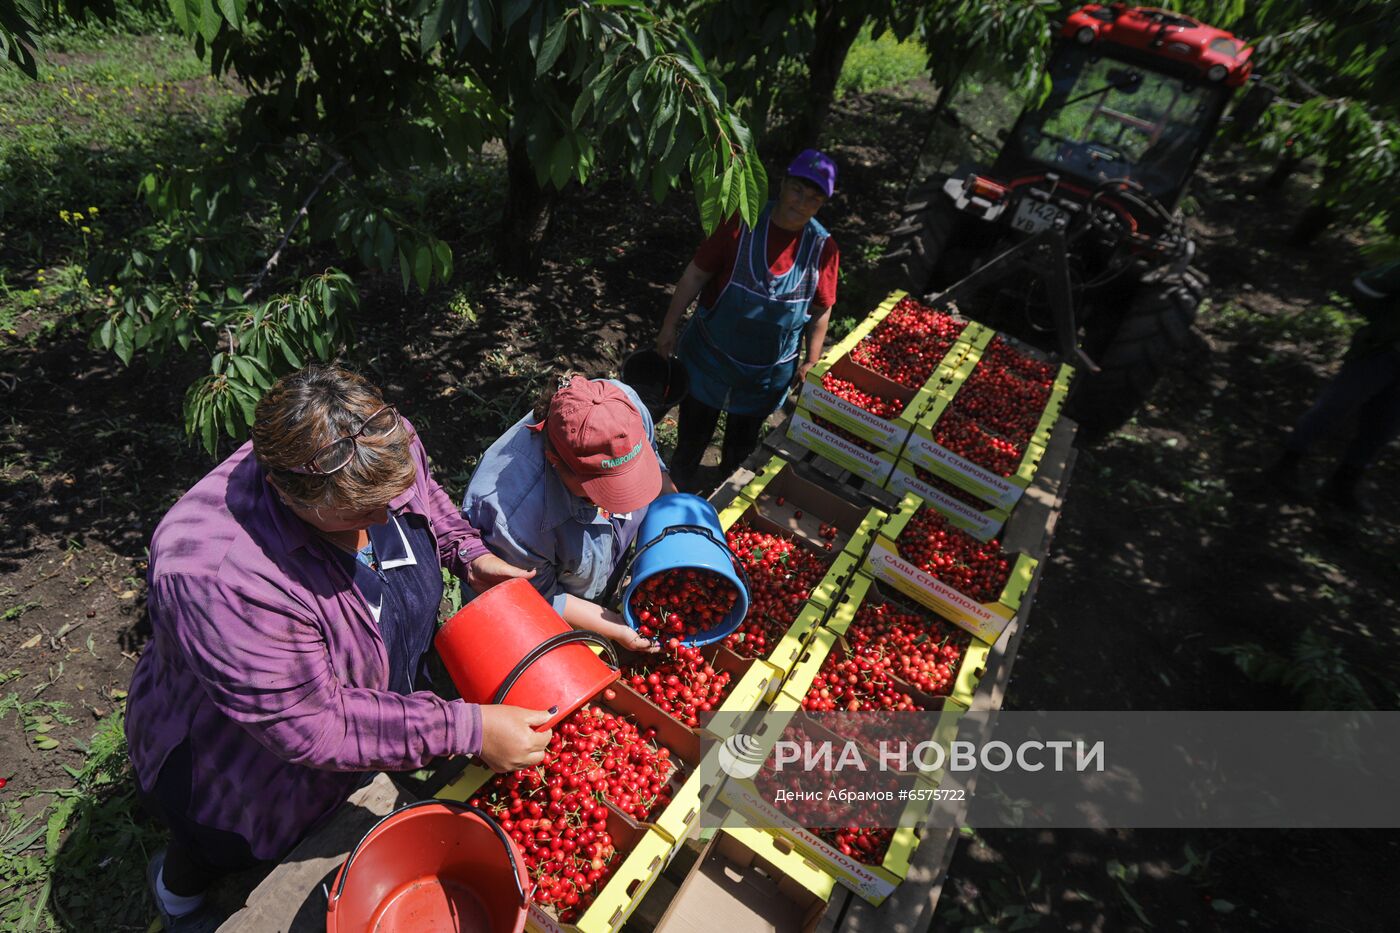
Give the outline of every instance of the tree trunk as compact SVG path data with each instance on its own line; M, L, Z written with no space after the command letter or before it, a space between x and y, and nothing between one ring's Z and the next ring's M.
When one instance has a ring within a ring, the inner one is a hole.
M805 109L796 118L792 137L797 149L816 146L833 101L839 77L850 49L866 20L863 14L852 15L849 20L842 17L840 0L823 0L818 6L815 28L815 45L808 58L809 78L809 90Z
M1274 167L1262 182L1263 189L1271 191L1277 191L1282 189L1288 180L1300 165L1301 160L1290 151L1280 156Z
M1335 220L1335 211L1322 201L1315 201L1304 209L1288 234L1287 245L1294 247L1307 247Z
M502 235L497 245L496 255L498 263L507 274L524 279L532 278L538 272L541 250L552 214L555 193L544 189L538 184L534 169L522 142L507 150L508 190L502 226Z

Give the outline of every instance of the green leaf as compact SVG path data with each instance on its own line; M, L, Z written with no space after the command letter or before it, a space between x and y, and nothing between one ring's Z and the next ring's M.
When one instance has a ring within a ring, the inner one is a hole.
M302 360L296 353L290 343L284 340L280 342L280 348L283 355L289 364L295 369L301 369L304 365Z
M246 21L245 17L247 0L218 0L218 6L225 20L236 29L242 29Z
M420 49L426 53L436 46L446 33L450 24L452 3L447 0L439 0L438 4L427 14L422 23L420 38Z
M117 325L115 329L113 347L114 352L124 365L130 365L135 349L134 341L135 327L134 319L130 317L123 317Z
M421 245L415 249L413 264L414 277L420 291L427 293L430 284L433 265L433 257L431 248Z
M407 293L411 279L412 271L408 258L403 249L397 250L402 283L402 292Z
M525 13L529 11L532 0L506 0L502 14L502 29L508 31Z
M200 37L208 43L212 43L217 35L222 24L218 8L213 0L199 0L199 13L197 25Z
M395 239L394 232L389 222L381 218L376 226L375 237L375 247L380 270L387 271L392 268L395 256Z
M1217 912L1223 914L1227 914L1231 913L1236 909L1236 905L1227 900L1221 899L1212 899L1211 904L1212 908Z
M34 746L41 750L51 750L59 747L60 743L55 739L49 736L41 734L35 737L33 741Z
M550 179L556 188L562 189L568 181L575 163L575 154L568 135L560 137L551 150L549 162Z
M492 48L493 17L491 5L487 0L468 0L467 15L474 32L484 46L488 49Z
M245 356L232 356L231 362L238 375L242 378L245 384L252 385L259 382L258 375L251 362Z
M443 240L434 240L432 246L433 254L439 277L442 282L446 282L451 279L453 267L453 256L450 246Z
M565 43L567 27L567 20L561 18L548 31L541 46L536 64L536 76L541 77L552 68L562 53Z

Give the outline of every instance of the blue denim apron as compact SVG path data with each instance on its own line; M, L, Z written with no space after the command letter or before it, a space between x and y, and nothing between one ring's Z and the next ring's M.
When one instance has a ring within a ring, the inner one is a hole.
M690 395L708 406L742 415L767 415L781 405L796 373L802 332L810 317L809 308L818 288L820 255L829 233L813 218L801 232L792 268L778 277L769 272L767 237L773 205L771 201L762 211L754 227L764 233L759 236L742 224L734 267L727 284L711 308L698 308L679 341L678 355L688 369Z
M416 516L396 515L388 523L368 529L376 566L340 551L357 588L370 604L379 606L378 627L386 648L389 672L388 690L405 696L426 685L425 659L436 631L443 586L436 540L424 520ZM404 533L401 538L395 523Z

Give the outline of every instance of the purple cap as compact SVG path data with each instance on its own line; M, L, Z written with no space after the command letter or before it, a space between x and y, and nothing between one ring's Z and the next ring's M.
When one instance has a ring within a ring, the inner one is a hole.
M833 194L836 175L836 167L834 162L829 156L815 149L805 149L788 166L786 174L812 182L829 198Z

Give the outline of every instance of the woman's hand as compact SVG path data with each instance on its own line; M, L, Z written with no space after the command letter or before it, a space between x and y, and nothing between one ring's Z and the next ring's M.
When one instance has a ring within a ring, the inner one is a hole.
M605 608L594 602L570 595L567 600L562 614L565 621L574 628L591 631L615 641L618 645L631 651L646 652L658 652L661 646L659 640L646 638L627 626L618 612Z
M551 718L551 712L506 705L482 705L480 709L482 726L481 760L495 772L507 772L534 765L543 760L546 748L552 736L552 729L537 731L536 727L543 725Z
M477 557L467 568L467 581L474 591L481 593L497 584L513 578L531 579L537 571L533 568L527 570L511 564L490 552Z
M620 646L630 651L652 653L659 652L661 647L659 639L652 639L642 635L624 624L618 624L615 632L606 633Z
M658 335L655 346L656 352L664 358L670 358L674 353L676 342L676 328L664 323Z

